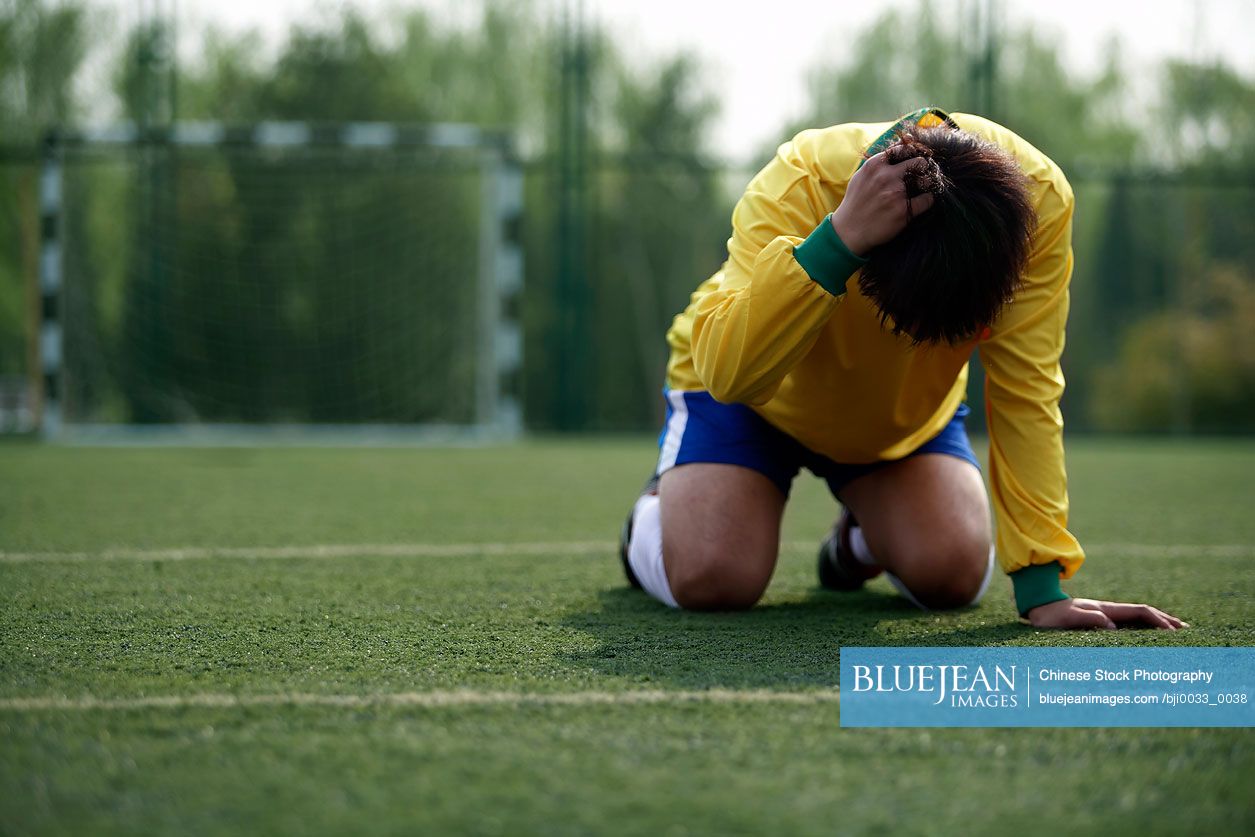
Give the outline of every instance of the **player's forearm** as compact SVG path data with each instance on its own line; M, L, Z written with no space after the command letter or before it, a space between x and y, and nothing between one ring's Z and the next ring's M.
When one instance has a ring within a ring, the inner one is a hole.
M1013 581L1018 611L1023 615L1036 606L1065 598L1059 583L1061 577L1070 577L1084 560L1083 550L1068 529L1068 499L1062 439L1062 423L1056 402L1039 402L1004 391L994 384L987 389L990 405L990 493L998 528L997 554L1001 565Z

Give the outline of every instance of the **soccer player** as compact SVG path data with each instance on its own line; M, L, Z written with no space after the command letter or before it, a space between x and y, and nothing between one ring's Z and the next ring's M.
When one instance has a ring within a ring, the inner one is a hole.
M1060 588L1085 559L1067 524L1068 505L1059 402L1065 384L1060 370L1072 268L1072 189L1056 164L1016 134L984 118L928 108L891 123L842 125L799 133L753 179L735 208L727 262L699 286L666 335L671 351L664 393L667 411L656 471L624 525L621 556L628 580L667 605L699 610L749 608L760 598L775 567L782 514L792 481L802 466L824 479L844 510L818 553L819 581L828 589L855 590L881 572L907 600L925 609L956 608L979 601L998 563L1010 576L1020 617L1042 628L1112 628L1125 623L1174 630L1186 623L1151 606L1071 598ZM989 498L964 426L968 358L978 348L985 368L990 484L998 542L992 543Z

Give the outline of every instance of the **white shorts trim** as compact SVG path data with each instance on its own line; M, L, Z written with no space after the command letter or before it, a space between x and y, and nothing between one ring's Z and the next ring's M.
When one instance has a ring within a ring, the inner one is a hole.
M684 399L684 391L670 390L665 394L672 411L665 429L656 473L660 475L675 466L688 419L687 404Z

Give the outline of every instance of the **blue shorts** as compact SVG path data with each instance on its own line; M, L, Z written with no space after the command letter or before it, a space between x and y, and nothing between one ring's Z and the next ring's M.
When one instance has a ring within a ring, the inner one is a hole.
M893 460L864 464L839 463L808 449L744 405L719 403L706 391L683 391L663 389L667 404L665 424L659 439L660 455L656 473L660 474L678 465L693 463L732 464L750 468L768 477L787 498L794 478L803 466L825 481L835 497L848 482L890 464ZM971 410L964 403L940 432L906 457L929 453L939 453L953 456L980 467L967 435L964 420Z

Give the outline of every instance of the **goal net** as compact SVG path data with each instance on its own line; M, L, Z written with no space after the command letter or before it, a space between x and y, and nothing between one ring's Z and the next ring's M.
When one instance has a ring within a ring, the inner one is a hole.
M511 436L520 429L518 392L521 340L516 317L523 270L517 236L523 181L504 138L467 126L311 125L273 122L234 130L215 124L183 124L159 133L130 128L49 136L41 178L43 426L49 437L76 440L302 436L322 432L366 439L373 432L439 438Z

